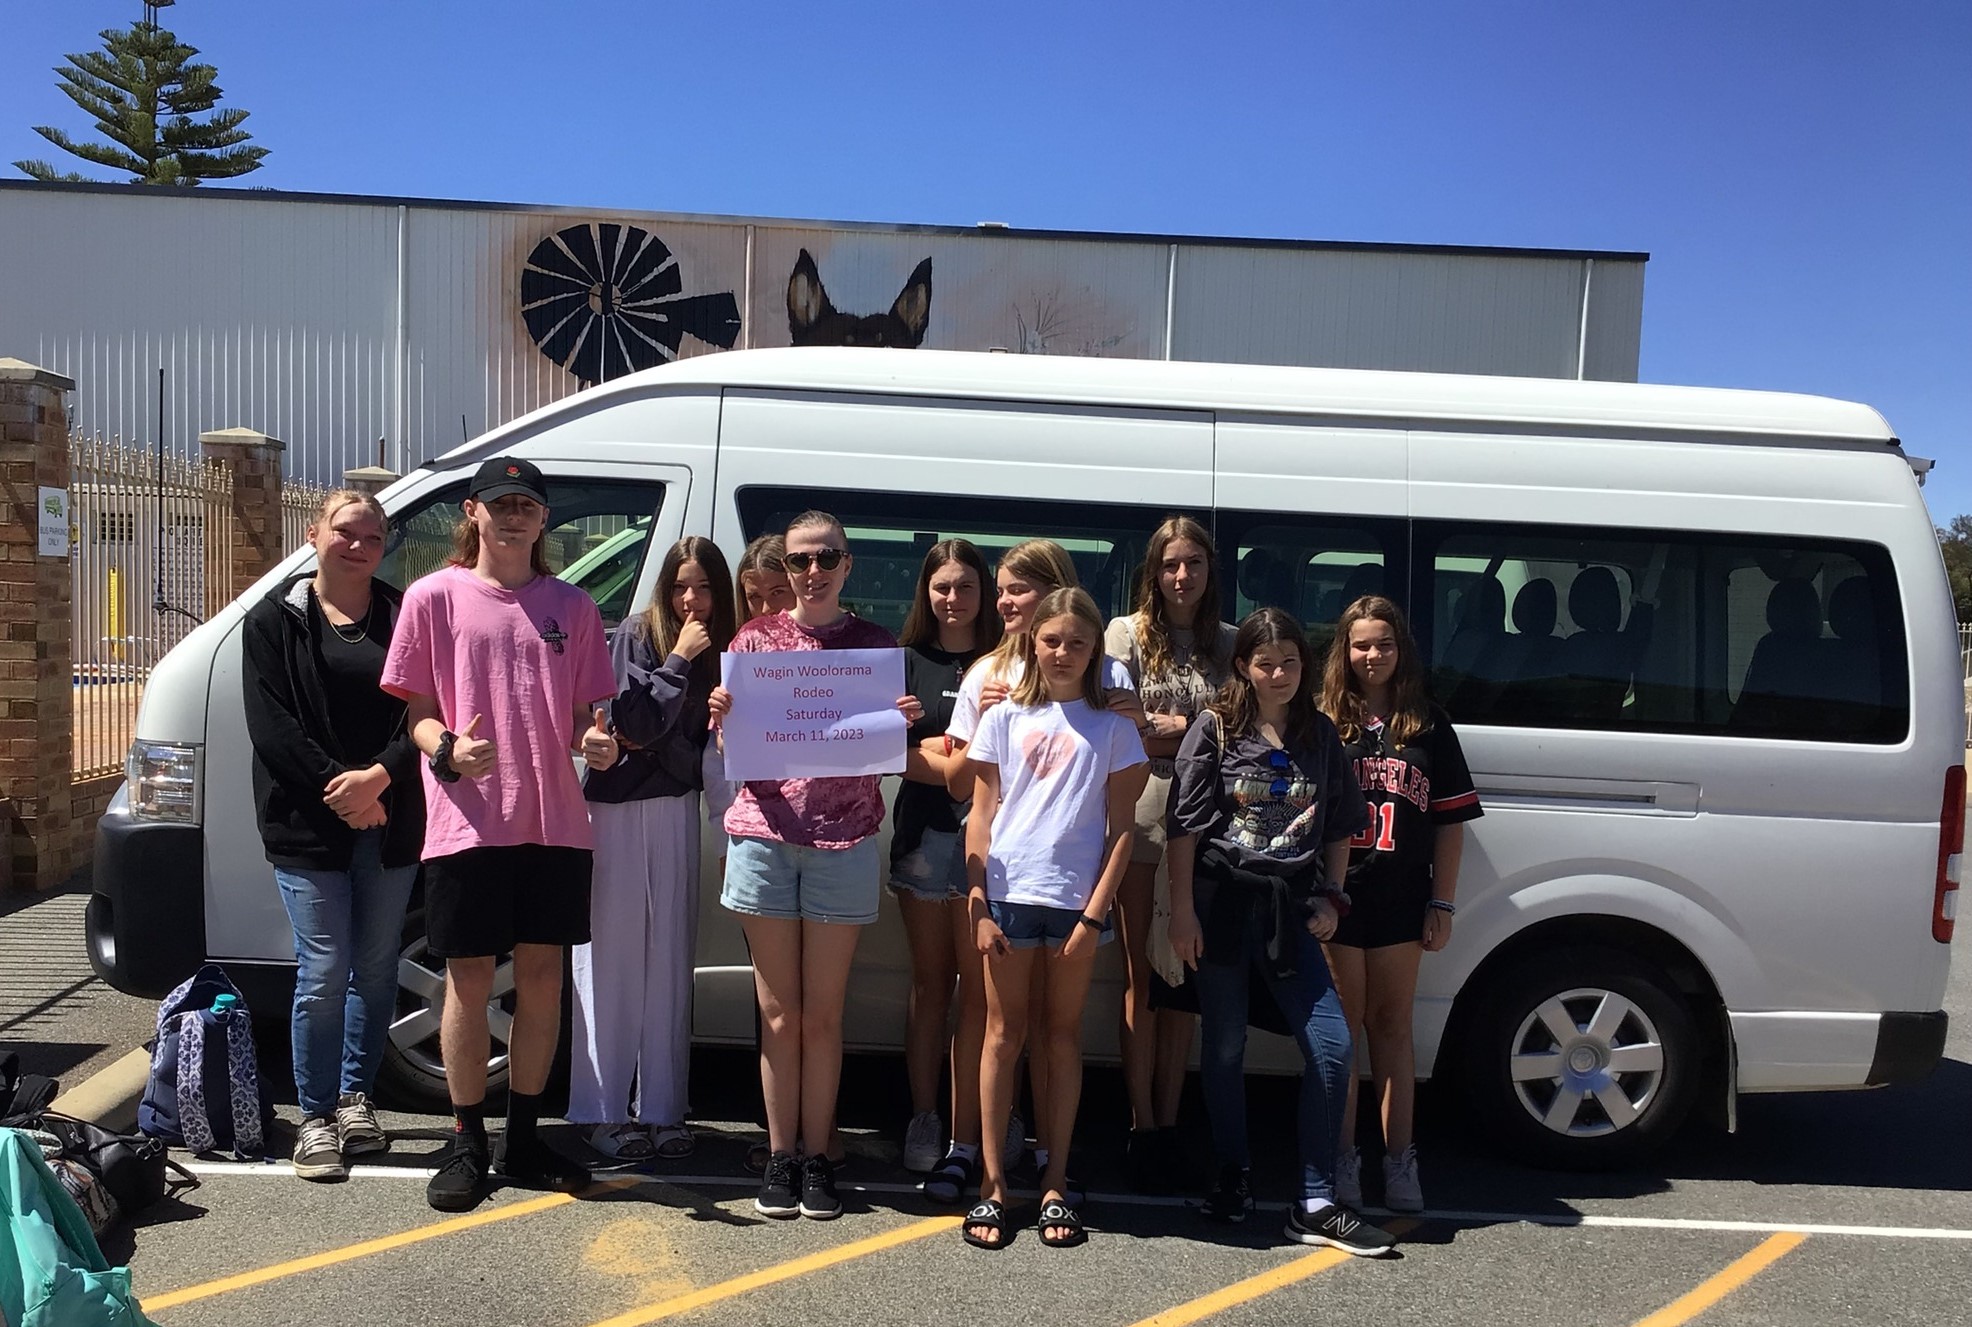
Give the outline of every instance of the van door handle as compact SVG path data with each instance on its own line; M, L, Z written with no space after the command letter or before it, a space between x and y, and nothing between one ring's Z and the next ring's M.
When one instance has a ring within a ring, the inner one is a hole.
M1518 775L1474 772L1473 777L1483 805L1520 807L1530 809L1578 810L1651 815L1696 816L1701 787L1690 783L1560 777L1548 775Z

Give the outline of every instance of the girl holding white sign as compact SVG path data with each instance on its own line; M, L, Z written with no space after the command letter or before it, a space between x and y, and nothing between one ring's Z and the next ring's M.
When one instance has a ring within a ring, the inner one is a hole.
M747 781L740 786L725 823L731 838L721 902L740 916L752 958L762 1025L761 1070L771 1150L755 1205L763 1216L832 1219L842 1211L828 1157L841 1069L842 1019L847 981L861 927L875 920L881 887L875 836L884 816L879 776L862 775ZM730 643L734 653L897 648L889 630L848 613L839 602L852 562L842 524L830 514L810 510L790 522L782 561L796 598L792 609L748 622ZM711 690L708 707L716 723L732 713L733 697L722 685ZM896 700L907 724L922 716L914 695Z
M1071 1247L1086 1240L1084 1225L1067 1192L1067 1166L1082 1077L1082 1018L1097 948L1109 935L1108 914L1130 858L1136 803L1147 778L1146 757L1133 720L1106 707L1101 648L1103 621L1090 595L1078 588L1055 591L1040 602L1021 644L1022 674L1006 702L983 714L966 754L978 787L967 829L969 904L976 947L985 960L988 1024L981 1074L985 1136L996 1137L1011 1113L1017 1061L1034 1016L1033 1059L1047 1062L1046 1087L1036 1091L1040 1141L1049 1151L1037 1232L1049 1247ZM987 1149L980 1202L967 1214L962 1235L975 1247L1006 1247L1007 1165L998 1149Z
M692 535L677 542L664 556L651 606L619 629L612 652L618 691L608 719L623 751L613 767L589 771L583 784L596 845L590 944L574 949L570 1122L591 1125L589 1141L603 1155L627 1161L683 1157L693 1151L694 1139L685 1127L699 854L698 814L709 728L709 695L718 678L719 656L736 631L733 582L722 553L711 540Z

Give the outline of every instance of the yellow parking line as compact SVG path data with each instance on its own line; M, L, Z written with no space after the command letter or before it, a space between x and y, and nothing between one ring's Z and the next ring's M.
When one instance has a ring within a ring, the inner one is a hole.
M691 1312L754 1290L957 1228L962 1218L955 1216L926 1219L888 1232L763 1269L692 1292L638 1308L592 1325L596 1327L637 1327Z
M1131 1327L1184 1327L1232 1307L1261 1297L1339 1265L1352 1261L1355 1256L1339 1249L1323 1249L1268 1271L1248 1278L1135 1323ZM1416 1227L1419 1222L1407 1219L1393 1222L1384 1227L1392 1235L1401 1235Z
M148 1314L276 1280L558 1207L576 1201L574 1194L549 1194L343 1247L143 1299L140 1307ZM624 1187L627 1182L617 1180L589 1190L593 1193Z
M1780 1232L1773 1235L1715 1275L1672 1303L1637 1322L1633 1327L1677 1327L1690 1321L1743 1285L1803 1242L1807 1237L1797 1232Z

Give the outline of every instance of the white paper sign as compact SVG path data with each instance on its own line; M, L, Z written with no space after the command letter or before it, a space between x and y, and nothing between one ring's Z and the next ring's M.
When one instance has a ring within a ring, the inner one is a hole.
M905 766L907 723L895 703L906 692L902 649L871 649L786 652L727 653L722 656L722 682L734 699L723 726L726 777L736 781L899 773Z
M64 488L39 487L38 551L41 555L66 557L70 550L68 491Z

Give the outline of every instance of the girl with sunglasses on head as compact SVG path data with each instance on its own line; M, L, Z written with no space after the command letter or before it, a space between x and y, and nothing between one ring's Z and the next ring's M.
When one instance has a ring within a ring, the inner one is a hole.
M982 715L1003 701L1024 673L1023 641L1039 602L1051 592L1079 584L1075 567L1066 550L1050 539L1033 539L1012 546L1001 557L995 575L995 608L1003 628L999 643L966 671L946 730L951 756L943 761L949 794L962 804L972 797L974 774L964 755ZM954 1111L952 1145L924 1183L925 1194L940 1202L956 1202L978 1173L981 1133L976 1109L978 1096L955 1078L975 1075L987 1023L983 975L971 943L969 922L964 946L960 952L959 1013L954 1036ZM1140 716L1127 671L1116 661L1104 659L1102 675L1108 704L1136 721ZM1009 1117L1003 1144L1008 1169L1018 1163L1027 1148L1026 1125L1016 1109ZM1032 1061L1035 1095L1046 1097L1046 1061ZM1049 1159L1044 1148L1035 1154L1036 1168L1045 1169Z
M1127 1155L1130 1184L1140 1192L1171 1192L1182 1186L1184 1161L1175 1124L1194 1031L1195 992L1175 991L1152 967L1152 915L1168 911L1168 892L1157 872L1165 853L1165 820L1175 756L1191 721L1228 679L1235 627L1221 620L1219 576L1210 534L1193 518L1176 514L1160 524L1150 537L1139 578L1133 614L1110 622L1105 641L1107 652L1129 670L1145 711L1140 730L1150 762L1150 777L1138 805L1132 855L1116 904L1127 978L1120 1041L1132 1122Z
M935 1103L941 1070L952 1042L946 1031L959 967L977 967L966 924L963 822L966 806L950 797L944 776L954 756L945 734L964 674L971 664L1000 641L1001 619L983 606L990 575L980 550L964 539L947 539L929 548L921 565L911 607L899 637L905 653L907 688L923 705L923 717L909 728L906 768L893 807L889 886L899 901L912 959L912 987L906 1015L906 1061L912 1104L902 1157L908 1171L932 1172L946 1154L948 1138ZM977 1044L953 1052L954 1121L967 1114L977 1137Z
M692 535L673 544L663 559L653 600L644 613L620 626L614 642L613 659L618 690L606 720L621 749L613 766L588 772L583 783L596 845L590 944L574 949L570 1122L590 1125L589 1142L604 1156L625 1161L686 1157L695 1143L686 1126L699 852L699 800L709 733L709 695L718 678L719 656L735 632L732 578L716 544Z
M1068 1191L1067 1168L1082 1079L1082 1021L1096 950L1109 933L1108 915L1128 860L1136 805L1148 771L1134 721L1108 708L1103 680L1102 619L1092 599L1078 587L1055 591L1039 602L1021 642L1022 673L1007 699L983 715L966 752L978 786L967 828L968 903L977 950L984 958L989 1022L980 1077L985 1136L998 1137L1012 1110L1017 1060L1032 1031L1031 1059L1049 1068L1035 1089L1040 1141L1048 1150L1037 1231L1044 1245L1064 1248L1085 1242L1085 1227ZM979 1202L967 1215L961 1232L968 1243L992 1250L1006 1247L1009 1186L1004 1154L988 1149Z
M1352 840L1347 887L1353 906L1326 947L1355 1045L1367 1048L1370 1074L1381 1109L1385 1207L1412 1213L1424 1209L1413 1137L1415 1066L1412 1042L1413 1005L1422 953L1441 951L1451 936L1465 824L1483 813L1456 733L1447 715L1426 698L1422 665L1401 610L1386 597L1365 595L1344 609L1325 667L1321 706L1336 724L1371 812L1370 824ZM1341 1124L1337 1172L1339 1200L1354 1206L1361 1201L1360 1156L1355 1145L1357 1096L1353 1069Z
M1333 726L1314 705L1314 664L1299 624L1270 606L1251 613L1239 627L1233 648L1232 679L1184 737L1176 760L1169 826L1172 948L1194 971L1202 1015L1201 1079L1221 1175L1203 1210L1210 1219L1241 1223L1251 1210L1243 1064L1251 986L1257 977L1293 1032L1304 1061L1297 1126L1301 1171L1298 1200L1290 1207L1285 1233L1296 1242L1337 1247L1362 1257L1388 1253L1395 1241L1335 1199L1334 1168L1338 1122L1348 1084L1349 1031L1321 949L1348 903L1341 889L1352 835L1367 822L1367 809Z
M721 902L740 916L752 959L762 1024L761 1070L771 1149L754 1207L764 1216L832 1219L842 1212L829 1157L842 1060L842 1019L848 976L861 928L876 919L881 886L875 836L884 816L880 779L872 775L745 781L724 821L731 838ZM841 522L825 512L809 511L789 523L782 562L797 600L791 610L752 620L737 633L729 648L738 653L897 647L890 631L846 612L839 598L853 564ZM723 686L712 688L708 706L716 722L731 712L734 698ZM904 695L896 703L908 723L918 721L923 711L915 696Z

